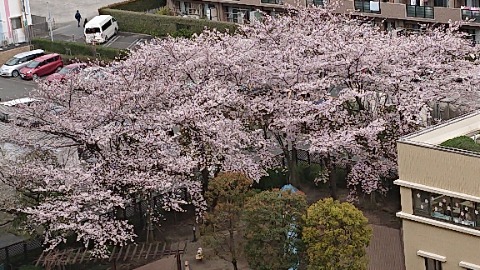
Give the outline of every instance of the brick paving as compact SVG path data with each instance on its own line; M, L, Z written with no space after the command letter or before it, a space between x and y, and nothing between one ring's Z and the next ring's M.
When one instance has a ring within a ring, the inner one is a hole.
M369 258L369 270L405 270L403 248L400 230L384 226L372 225L373 235L369 246L367 249L367 254Z

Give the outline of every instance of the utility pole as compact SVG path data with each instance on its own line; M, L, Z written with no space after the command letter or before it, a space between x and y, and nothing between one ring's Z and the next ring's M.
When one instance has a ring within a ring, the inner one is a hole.
M46 2L47 6L48 14L48 20L49 32L52 43L53 42L53 38L52 21L51 14L49 4L49 2Z

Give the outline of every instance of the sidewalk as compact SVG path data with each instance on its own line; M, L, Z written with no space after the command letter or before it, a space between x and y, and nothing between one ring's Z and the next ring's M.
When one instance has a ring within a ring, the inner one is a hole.
M57 28L53 30L54 41L55 40L70 41L85 42L83 25L82 23L80 27L77 27L77 23L76 21L72 21L72 22L60 24L61 25L57 25ZM45 37L49 38L49 35Z
M98 8L106 6L115 3L122 2L122 0L88 0L76 1L54 0L36 0L30 2L31 13L35 15L42 16L46 17L48 20L49 10L53 20L54 20L56 25L67 23L74 23L76 22L74 17L76 10L79 10L82 16L82 23L85 18L89 20L98 14Z

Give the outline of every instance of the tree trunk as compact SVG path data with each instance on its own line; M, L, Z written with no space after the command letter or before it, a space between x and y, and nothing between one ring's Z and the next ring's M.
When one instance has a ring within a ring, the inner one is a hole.
M371 202L372 206L375 206L376 204L376 197L375 193L376 195L375 191L374 191L370 193L370 204Z
M209 176L209 172L207 168L203 168L201 172L202 182L202 195L204 195L208 188Z
M232 258L232 260L231 260L234 270L238 270L237 262L236 257L235 239L234 236L234 225L231 219L230 218L229 225L230 226L229 233L230 251Z
M333 199L336 200L338 199L337 192L337 187L335 171L335 166L329 166L329 180L328 178L329 184L330 194Z
M234 270L238 270L237 261L236 259L232 259L232 263Z

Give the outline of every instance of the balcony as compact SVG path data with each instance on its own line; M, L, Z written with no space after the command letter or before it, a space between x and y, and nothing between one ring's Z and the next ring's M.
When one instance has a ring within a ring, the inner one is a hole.
M474 22L480 22L480 8L467 7L463 7L461 8L462 18L464 20L474 20Z
M406 8L407 17L411 17L424 18L433 19L434 17L434 8L430 6L421 6L411 5L407 5Z
M354 3L354 5L355 11L359 12L368 13L381 13L380 8L380 3L377 1L369 1L359 0L355 0Z
M261 0L261 3L266 4L274 4L281 5L283 4L283 0Z

